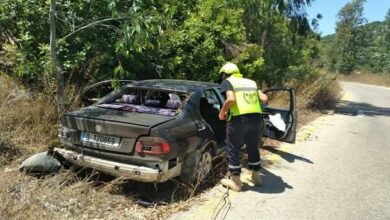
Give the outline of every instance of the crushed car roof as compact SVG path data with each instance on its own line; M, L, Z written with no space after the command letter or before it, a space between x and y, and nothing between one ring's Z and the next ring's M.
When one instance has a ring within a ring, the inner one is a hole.
M171 89L175 90L188 91L188 92L193 91L200 89L205 89L210 88L217 87L220 85L216 83L207 82L195 81L185 80L163 79L154 79L152 80L148 80L136 81L130 84L127 86L147 87L157 88L162 89Z

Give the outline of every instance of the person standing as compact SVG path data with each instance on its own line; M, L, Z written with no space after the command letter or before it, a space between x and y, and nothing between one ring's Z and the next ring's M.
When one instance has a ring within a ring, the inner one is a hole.
M226 92L226 99L220 111L219 116L219 120L227 120L226 131L226 142L228 161L228 169L230 173L230 178L220 181L224 186L236 191L241 191L242 183L240 177L241 172L240 157L240 149L245 143L247 148L248 158L248 164L251 174L248 180L252 182L257 186L262 185L262 180L260 174L261 165L260 156L258 149L258 143L260 135L260 127L263 122L261 114L262 113L261 104L268 102L268 97L257 88L257 84L252 80L244 78L240 72L238 67L233 63L228 62L219 71L223 80L221 84L222 92Z

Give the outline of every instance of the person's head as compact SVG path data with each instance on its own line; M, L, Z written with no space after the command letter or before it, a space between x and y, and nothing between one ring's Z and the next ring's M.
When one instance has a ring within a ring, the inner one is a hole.
M235 74L240 75L241 75L239 69L236 64L229 62L225 64L224 64L220 70L219 73L222 80L225 79L230 76Z

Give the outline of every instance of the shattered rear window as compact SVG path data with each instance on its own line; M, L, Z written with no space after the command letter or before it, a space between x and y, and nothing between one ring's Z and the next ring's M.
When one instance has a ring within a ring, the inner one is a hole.
M185 92L156 89L137 88L131 87L127 87L120 92L107 99L103 102L98 104L97 106L102 108L106 108L120 110L125 111L142 113L155 114L169 116L174 116L181 112L188 98L189 94Z

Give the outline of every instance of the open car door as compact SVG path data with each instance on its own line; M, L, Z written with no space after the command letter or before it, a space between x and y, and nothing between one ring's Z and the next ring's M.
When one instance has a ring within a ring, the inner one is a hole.
M281 141L291 143L295 143L296 135L297 116L296 109L296 104L295 93L294 89L288 88L275 88L264 91L266 92L263 92L267 95L269 100L267 105L263 107L263 116L265 124L265 129L262 136Z
M87 106L92 104L99 100L101 98L113 91L114 89L112 86L113 80L106 80L88 86L83 89L80 94L80 98L84 106ZM118 82L120 87L124 86L126 84L133 82L133 80L118 80L117 82Z

